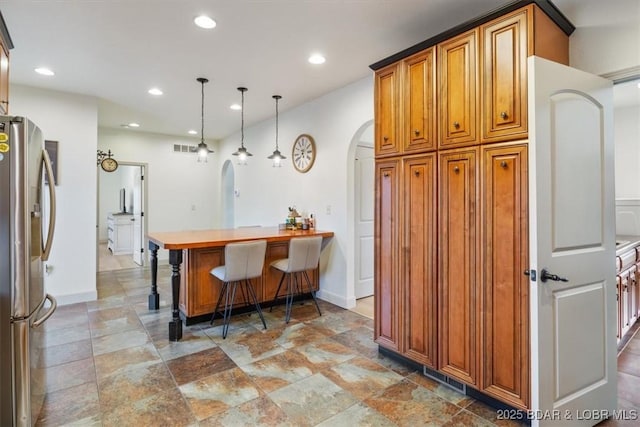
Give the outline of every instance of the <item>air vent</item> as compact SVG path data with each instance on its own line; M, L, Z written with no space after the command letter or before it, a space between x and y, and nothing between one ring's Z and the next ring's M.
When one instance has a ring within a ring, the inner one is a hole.
M197 146L195 145L173 144L173 152L190 153L195 153L197 150Z
M423 374L428 377L437 381L450 388L463 394L466 394L466 385L447 376L441 373L429 368L425 366L423 368Z

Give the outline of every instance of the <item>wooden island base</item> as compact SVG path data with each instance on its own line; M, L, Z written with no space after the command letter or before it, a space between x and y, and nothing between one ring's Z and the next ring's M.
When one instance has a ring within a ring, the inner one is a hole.
M273 300L282 274L270 267L270 263L275 260L288 257L289 242L292 238L299 237L323 236L323 249L334 232L310 230L280 230L276 227L250 227L250 228L149 233L148 237L151 254L152 277L151 292L149 296L149 309L159 309L159 297L157 291L157 249L162 248L170 250L169 261L172 266L172 296L173 318L169 325L169 340L178 341L182 335L182 319L189 325L210 319L220 295L223 284L209 273L211 269L224 263L224 246L229 243L263 239L268 240L262 277L251 280L259 302L268 304ZM307 272L314 290L319 290L319 268ZM240 291L235 297L234 305L240 313L246 304Z

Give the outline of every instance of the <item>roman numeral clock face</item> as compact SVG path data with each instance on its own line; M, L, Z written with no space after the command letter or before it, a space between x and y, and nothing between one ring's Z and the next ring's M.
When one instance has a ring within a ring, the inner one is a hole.
M316 149L314 140L310 135L302 134L296 138L293 146L292 155L292 161L295 169L302 173L305 173L310 170L314 163L316 155Z

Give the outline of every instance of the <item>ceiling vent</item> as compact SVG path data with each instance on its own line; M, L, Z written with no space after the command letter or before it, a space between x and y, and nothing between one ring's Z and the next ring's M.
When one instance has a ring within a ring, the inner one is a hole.
M195 145L178 144L174 144L173 146L173 150L174 152L183 153L193 153L197 152L197 146Z

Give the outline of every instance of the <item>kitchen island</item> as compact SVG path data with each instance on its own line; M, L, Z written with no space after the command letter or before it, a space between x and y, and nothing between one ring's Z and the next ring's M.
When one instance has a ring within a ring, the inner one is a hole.
M268 240L262 277L252 280L259 302L270 302L274 298L280 278L280 273L270 268L270 263L275 260L287 257L289 241L296 237L323 236L323 249L334 233L329 231L307 230L283 230L276 227L248 227L244 228L180 231L174 232L156 232L148 234L151 264L151 293L149 297L149 310L159 309L159 295L157 291L157 250L161 248L169 250L169 262L172 267L171 283L172 289L172 319L169 323L169 341L179 341L182 336L182 315L187 325L210 319L213 312L223 284L209 273L212 268L224 264L224 248L227 243L239 242L262 239ZM319 288L319 269L307 271L315 291ZM233 305L241 307L245 304L241 295L237 295Z

